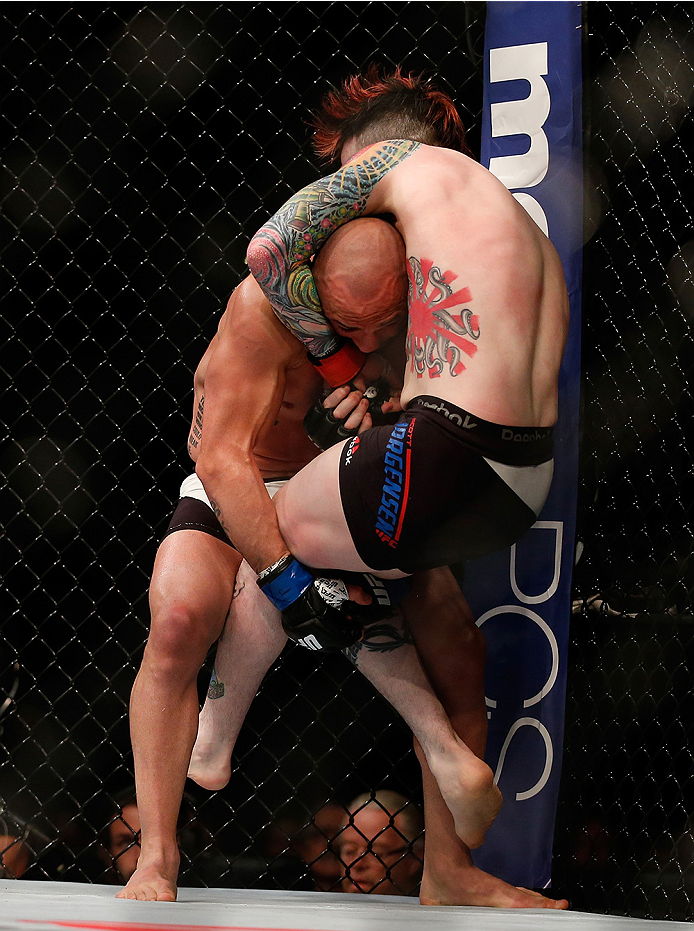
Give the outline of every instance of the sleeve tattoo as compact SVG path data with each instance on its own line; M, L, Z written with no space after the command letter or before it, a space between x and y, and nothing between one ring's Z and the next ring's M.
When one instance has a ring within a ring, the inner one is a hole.
M394 140L370 147L362 157L352 161L334 173L315 182L294 195L253 237L247 255L250 270L281 320L312 354L320 358L330 354L338 344L338 339L324 316L309 264L310 257L318 251L329 236L345 223L362 215L375 185L387 173L416 151L421 144L407 140Z

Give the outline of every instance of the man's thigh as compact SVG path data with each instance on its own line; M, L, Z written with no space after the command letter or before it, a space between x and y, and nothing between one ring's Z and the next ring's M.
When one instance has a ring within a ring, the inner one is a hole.
M295 557L309 566L357 571L365 571L369 568L360 558L353 543L344 513L340 494L339 477L340 454L346 443L342 442L325 451L301 470L278 492L274 498L280 529L289 549Z
M241 561L241 555L228 544L207 533L196 530L180 530L166 536L158 548L150 588L150 604L153 623L173 611L187 616L208 631L212 640L219 636L231 604L236 574Z

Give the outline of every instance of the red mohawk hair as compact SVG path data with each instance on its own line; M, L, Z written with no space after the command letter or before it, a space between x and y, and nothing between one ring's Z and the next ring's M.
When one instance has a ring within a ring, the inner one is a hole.
M372 63L364 74L356 74L346 79L342 86L327 93L311 122L314 128L313 148L322 159L331 160L337 157L348 139L362 140L364 145L388 139L403 138L452 149L471 154L466 142L464 126L453 100L431 82L421 76L403 73L400 67L390 74L383 73Z

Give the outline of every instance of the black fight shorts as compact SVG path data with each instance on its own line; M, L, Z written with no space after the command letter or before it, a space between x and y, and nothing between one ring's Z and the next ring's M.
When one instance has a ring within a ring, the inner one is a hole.
M214 512L200 480L196 474L192 473L182 482L179 500L164 537L181 530L194 530L206 533L225 543L233 548L237 549L222 527ZM288 476L268 477L264 479L265 486L271 498L288 480Z
M206 533L235 548L223 529L212 508L197 498L184 496L180 498L165 534L164 537L181 530L194 530Z
M476 558L511 545L537 521L536 512L519 497L486 460L517 467L534 467L551 461L553 452L552 428L515 428L486 422L449 403L427 396L413 398L397 424L373 428L347 442L342 451L339 470L341 498L347 523L360 558L373 570L397 569L409 573Z

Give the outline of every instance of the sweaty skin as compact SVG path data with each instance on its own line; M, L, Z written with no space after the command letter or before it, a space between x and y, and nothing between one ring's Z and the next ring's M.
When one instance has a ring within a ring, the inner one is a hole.
M335 335L322 314L308 263L310 255L336 228L356 216L391 214L405 242L410 281L407 357L401 401L404 407L416 395L433 395L493 423L530 427L549 427L557 421L558 376L568 325L568 300L560 261L552 244L507 190L488 170L459 152L401 139L368 146L334 173L297 193L254 237L248 251L249 267L281 318L318 356L335 343ZM359 556L349 534L339 493L338 470L341 447L333 447L299 473L277 497L278 529L291 552L304 563L358 570L368 568ZM376 574L396 577L398 569ZM315 507L315 489L322 490Z
M131 698L131 727L142 830L142 850L138 867L119 898L175 900L179 859L175 833L178 811L198 721L196 677L210 645L219 637L232 604L234 578L241 558L229 545L197 530L183 530L166 537L159 548L150 589L152 620L151 632ZM246 281L233 294L211 351L204 357L196 374L194 411L189 444L199 466L205 457L213 424L219 441L226 440L225 416L238 424L238 411L243 409L246 421L226 445L227 454L238 459L239 478L233 492L246 503L258 490L258 506L270 502L262 483L262 474L285 475L302 464L302 457L316 454L304 437L301 423L305 409L316 398L320 384L312 368L307 366L304 351L279 323L253 281ZM453 817L426 767L431 807L432 870L439 878L430 880L429 902L464 902L467 888L475 904L529 904L522 893L470 867L469 855L455 834ZM284 635L261 613L261 623L248 623L236 641L241 721L263 675L284 645ZM412 667L410 650L400 649L385 654L376 652L358 658L358 666L374 680L379 676L378 659L392 657L381 669L379 682L385 692L402 682L400 692L414 708L429 686ZM441 713L429 697L422 707L425 720ZM458 615L458 625L476 631L468 613ZM439 720L435 737L451 741L444 722ZM477 719L484 725L484 704L476 692ZM450 681L459 684L463 660ZM435 739L429 756L441 756ZM434 841L438 835L439 866ZM243 465L251 475L243 479ZM437 805L441 827L436 827ZM416 610L410 621L415 626Z
M459 152L397 139L369 146L336 172L300 191L254 236L248 251L249 267L281 318L319 356L335 344L335 336L322 311L308 261L326 237L355 216L391 213L405 242L411 284L407 341L409 356L402 399L404 404L417 394L431 393L492 422L522 426L552 426L557 418L557 379L568 325L568 301L560 260L552 244L496 177L476 162Z

